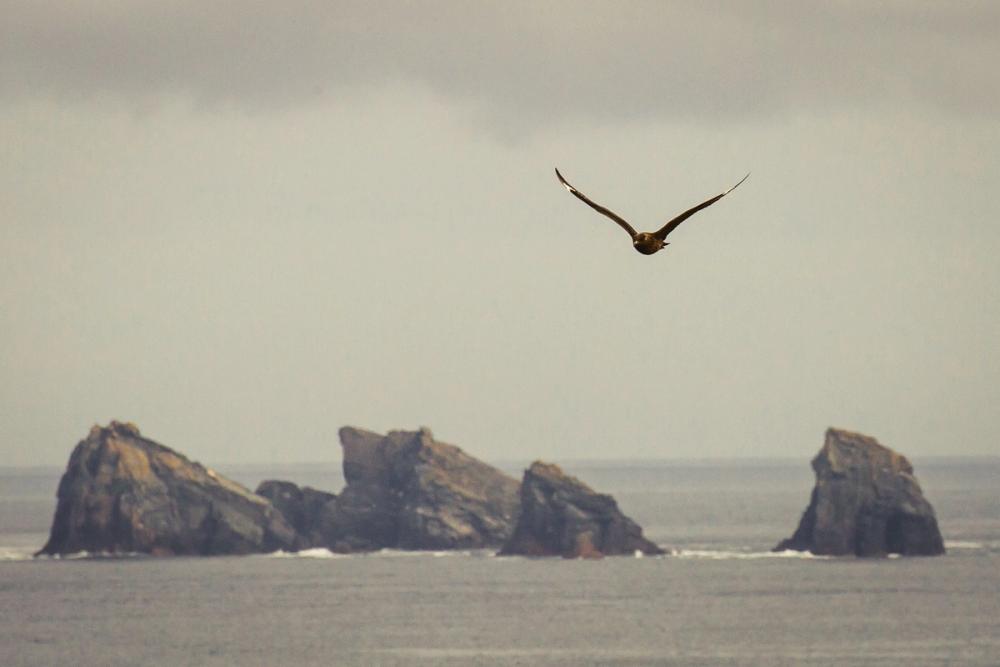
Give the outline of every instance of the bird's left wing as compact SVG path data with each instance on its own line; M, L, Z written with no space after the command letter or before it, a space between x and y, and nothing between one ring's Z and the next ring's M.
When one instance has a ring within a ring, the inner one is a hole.
M713 204L731 192L748 178L750 174L749 173L735 185L730 188L726 191L700 204L689 209L671 220L660 229L654 233L655 237L662 241L678 226L689 217L695 213Z
M630 234L630 236L634 239L637 233L629 223L612 211L592 201L565 180L556 167L555 172L559 180L568 191L595 210L613 220Z

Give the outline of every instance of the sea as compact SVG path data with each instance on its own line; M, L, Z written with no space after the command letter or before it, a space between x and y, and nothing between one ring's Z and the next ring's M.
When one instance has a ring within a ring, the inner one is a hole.
M808 554L770 552L776 543L792 533L808 501L814 478L806 460L654 461L578 461L562 467L597 490L614 495L623 511L643 526L646 536L672 552L665 557L619 557L594 560L499 558L490 551L430 552L385 551L362 555L336 555L324 550L236 557L185 558L115 557L32 558L45 541L55 507L59 468L0 468L0 665L418 665L701 665L1000 665L1000 458L913 460L925 494L935 507L948 553L943 557L868 559L814 557ZM280 478L335 492L344 484L336 463L272 466L213 466L220 472L253 488L264 478ZM501 462L500 466L519 478L524 462Z

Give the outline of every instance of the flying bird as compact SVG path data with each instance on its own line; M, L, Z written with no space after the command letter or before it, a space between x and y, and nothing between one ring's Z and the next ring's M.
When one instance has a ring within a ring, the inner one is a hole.
M711 205L731 192L749 177L749 173L735 185L724 192L707 200L691 208L672 219L655 232L638 232L624 219L612 211L594 202L565 180L556 167L555 172L559 180L568 191L595 210L611 219L628 232L632 239L633 247L639 252L646 255L653 254L670 244L664 239L685 220L695 213Z

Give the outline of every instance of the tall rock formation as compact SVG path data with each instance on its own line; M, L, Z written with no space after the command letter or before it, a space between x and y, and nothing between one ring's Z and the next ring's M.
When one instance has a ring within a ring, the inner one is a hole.
M599 558L606 555L631 555L637 552L650 555L664 554L663 550L642 536L642 528L622 513L611 496L598 493L576 478L565 474L558 466L536 461L525 471L521 487L521 514L513 535L498 555L561 556L568 558Z
M144 553L159 555L202 555L255 553L294 548L297 534L276 509L263 498L174 451L142 436L133 424L113 421L108 427L94 426L87 437L75 447L58 488L58 501L49 539L39 554L57 555L79 552Z
M415 432L393 431L385 435L346 426L339 433L343 451L343 469L346 486L322 518L326 546L337 551L371 550L385 548L424 550L494 547L503 543L512 532L519 506L517 481L497 469L466 454L457 447L435 441L427 428Z
M933 508L924 497L908 460L902 455L880 444L874 438L830 427L826 433L824 445L812 461L816 482L809 503L793 536L779 543L775 550L799 550L821 555L883 556L889 554L914 555L937 555L945 553Z

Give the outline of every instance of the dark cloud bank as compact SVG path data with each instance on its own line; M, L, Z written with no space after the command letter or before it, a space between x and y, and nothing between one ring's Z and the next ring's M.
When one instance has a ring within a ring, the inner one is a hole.
M7 3L0 33L0 82L5 98L41 93L80 96L106 92L129 95L176 93L207 102L263 107L305 103L317 97L335 96L346 86L375 86L398 81L413 82L534 123L547 116L627 119L660 116L693 118L756 115L795 109L859 104L906 103L966 114L996 114L1000 97L992 65L1000 60L1000 6L995 3L732 3L495 3L408 2L268 3L61 3Z

